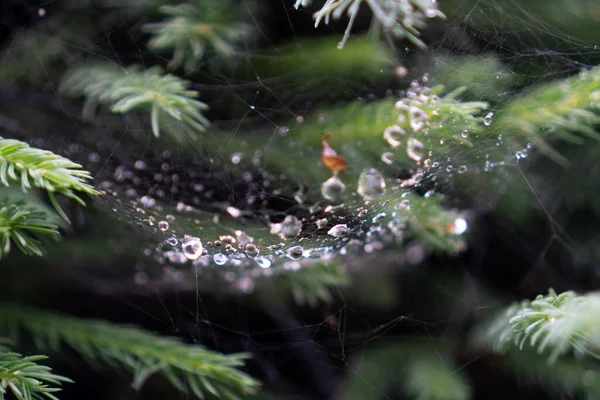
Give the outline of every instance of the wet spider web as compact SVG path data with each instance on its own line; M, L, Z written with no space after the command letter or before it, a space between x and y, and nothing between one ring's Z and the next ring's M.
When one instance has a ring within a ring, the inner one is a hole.
M325 398L339 392L343 379L358 380L383 398L395 398L389 383L381 382L362 370L371 348L394 341L427 347L442 360L439 338L465 320L464 301L476 309L490 304L472 278L497 276L488 256L468 250L479 245L492 252L494 247L468 235L497 239L481 221L490 214L511 212L502 200L513 187L524 188L543 232L524 247L521 242L510 249L527 269L506 285L537 286L537 276L572 277L580 273L556 268L555 257L575 265L591 263L562 222L564 212L533 165L541 159L526 141L516 150L500 134L475 147L464 146L460 138L467 140L469 132L457 131L455 141L436 143L437 151L428 154L429 142L407 139L395 147L394 122L368 139L336 140L335 121L326 109L361 99L365 105L393 97L391 105L413 96L433 97L429 89L440 83L448 90L467 85L466 99L490 103L480 114L482 124L493 126L494 111L527 85L549 81L592 67L600 52L591 41L561 31L564 27L540 21L533 10L509 1L499 5L459 0L446 23L434 24L425 36L430 47L422 51L398 42L395 51L401 59L365 85L351 74L336 77L315 75L305 86L297 83L311 67L303 67L266 77L259 74L256 60L283 61L285 45L260 11L246 7L248 17L267 56L249 45L234 58L251 76L241 79L209 66L195 87L212 107L209 116L217 133L209 139L192 143L169 143L153 138L145 115L113 116L99 113L92 122L81 120L81 105L61 98L44 62L35 63L23 73L45 76L32 95L31 108L43 103L46 114L64 117L57 125L63 133L32 135L35 127L21 122L11 114L0 115L4 136L25 136L30 143L71 157L93 173L96 186L105 194L92 204L92 212L75 222L75 233L51 259L87 291L117 299L165 331L183 332L193 340L223 351L250 351L255 358L252 366L268 386L288 393L298 389L307 398ZM157 60L125 26L111 27L89 47L79 47L68 57L106 59L122 67L132 62L153 64ZM443 195L443 219L453 252L472 255L449 259L407 232L414 201ZM281 30L298 51L312 51L305 38L312 10L294 10L291 4L274 2L279 18L286 18ZM347 159L349 169L337 177L322 164L322 136L303 139L303 127L307 125L332 131L330 148ZM479 193L463 186L471 176L488 181L495 192ZM457 60L461 56L489 66L475 78ZM447 278L444 262L466 271L467 279ZM410 108L392 107L391 122L403 116L413 122ZM3 48L4 56L17 62L16 37ZM468 368L477 357L447 367L450 374ZM37 8L39 18L50 18L54 1ZM335 36L344 31L341 23L318 31ZM318 88L335 81L334 90L319 92ZM430 296L437 301L430 308L421 303ZM272 168L287 157L287 169ZM365 38L353 34L348 45ZM84 239L102 243L88 248ZM289 373L296 362L301 372ZM115 9L125 19L128 10ZM73 265L86 265L74 272Z

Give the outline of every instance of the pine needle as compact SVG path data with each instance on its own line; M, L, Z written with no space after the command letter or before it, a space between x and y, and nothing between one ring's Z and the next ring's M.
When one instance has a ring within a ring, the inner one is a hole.
M55 237L59 236L58 228L55 224L48 223L48 215L31 205L21 201L10 204L5 200L0 202L0 259L10 252L12 241L24 254L42 256L42 251L39 246L41 241L37 238L41 236L50 237Z
M105 321L80 319L61 314L47 312L31 308L4 305L0 307L0 331L17 335L24 331L30 333L39 349L49 349L59 352L65 345L75 350L85 359L95 364L100 362L110 366L119 366L133 374L133 386L137 389L141 388L147 379L154 374L163 374L174 387L183 392L190 393L199 398L214 396L235 399L255 392L258 387L258 382L243 372L237 369L249 355L245 353L226 355L211 351L199 345L182 343L178 338L166 337L132 326L115 325ZM12 337L15 343L19 337Z
M99 194L87 181L91 179L90 173L82 169L82 166L52 152L31 147L27 144L17 140L0 138L0 182L8 187L13 182L19 182L23 191L36 187L47 191L51 202L59 214L68 221L67 217L55 197L55 192L85 205L84 201L74 192L78 191L93 195Z
M174 6L167 5L160 7L160 11L168 17L163 22L150 23L143 25L143 31L153 35L148 44L149 49L156 52L173 52L173 56L168 65L168 69L175 69L181 66L188 72L197 68L205 53L205 49L209 46L213 48L221 55L226 57L232 55L235 50L235 42L239 41L249 34L251 30L249 25L236 21L235 17L231 11L237 9L227 2L222 1L216 2L199 1L195 4L182 4Z
M155 67L141 72L136 65L125 70L107 62L78 67L70 71L64 76L61 86L61 92L74 97L85 96L87 106L101 104L109 106L112 112L123 114L133 110L142 110L150 113L151 117L152 132L156 137L160 136L161 128L166 128L175 138L179 138L182 133L192 136L199 132L204 131L210 122L200 113L209 108L206 104L195 99L199 92L187 89L188 82L178 77L168 74L162 74L161 68ZM168 123L161 124L162 119L166 119Z
M52 373L50 367L38 364L39 361L47 359L47 357L41 355L24 357L20 354L6 351L0 348L0 400L4 400L8 391L11 391L16 398L20 400L35 400L46 398L54 400L58 400L54 393L62 390L56 386L66 382L73 383L68 378Z

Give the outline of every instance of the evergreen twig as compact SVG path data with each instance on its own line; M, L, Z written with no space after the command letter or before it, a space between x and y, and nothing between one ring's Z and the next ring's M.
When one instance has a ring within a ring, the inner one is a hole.
M58 228L55 224L48 223L48 217L46 213L38 209L31 204L26 204L23 200L10 204L0 201L0 259L10 251L12 241L24 254L41 256L42 252L39 246L40 240L36 237L40 236L55 237L59 235Z
M67 73L63 79L61 89L66 94L74 97L82 95L86 97L86 109L101 104L109 105L113 113L126 113L135 109L139 109L150 112L152 132L156 137L160 136L161 127L166 128L175 138L179 137L178 133L182 132L191 136L198 132L204 131L210 122L200 113L209 108L206 104L195 99L199 95L197 91L187 89L188 82L171 74L163 75L160 68L156 67L141 71L137 65L124 70L110 63L98 63L76 68ZM169 120L168 124L161 124L161 118Z
M42 355L32 356L23 356L17 353L6 351L6 349L0 348L0 400L4 400L9 389L18 400L37 400L46 398L54 400L59 400L54 394L62 389L55 387L65 382L73 383L70 379L51 372L51 368L37 363L48 358Z
M227 2L213 2L199 1L194 4L182 4L174 6L165 5L160 8L161 12L166 15L167 19L161 22L149 23L143 26L144 31L153 35L148 44L149 49L156 52L173 51L173 56L167 67L173 69L183 65L184 69L189 72L196 68L205 53L205 47L210 46L223 56L230 56L235 50L234 43L243 38L251 31L250 26L244 23L235 21L234 16L231 10L236 9Z
M16 335L23 331L29 332L38 348L59 351L62 345L66 345L78 352L84 358L92 362L102 362L110 366L120 366L133 374L133 386L139 389L150 376L158 373L164 375L174 387L183 392L190 392L200 399L209 396L237 399L241 396L255 392L259 383L236 367L243 366L243 360L249 357L245 353L226 355L211 351L199 345L183 343L174 337L162 337L154 333L132 326L120 326L98 320L86 320L24 307L1 305L0 310L0 331Z
M436 2L429 0L394 0L390 1L372 0L364 0L372 11L374 25L382 27L385 33L401 38L406 38L423 49L425 45L419 37L419 28L425 27L425 18L445 18L444 14L438 10ZM326 25L332 19L339 19L346 10L350 19L341 42L337 45L339 49L343 48L350 35L355 20L358 14L360 6L363 0L327 0L321 9L314 14L316 28L323 19ZM295 7L310 5L311 0L296 0Z
M85 205L84 201L74 192L78 191L93 195L99 194L87 181L91 179L90 173L82 169L82 166L52 152L31 147L27 144L17 140L0 138L0 182L6 186L15 181L19 181L23 191L36 187L47 191L51 202L59 214L68 221L67 217L55 197L55 192Z
M551 288L548 295L538 295L534 301L525 300L508 308L504 313L496 318L484 331L484 341L500 352L506 350L513 344L522 350L527 343L539 353L549 352L548 363L553 364L558 357L570 351L574 351L578 355L587 355L600 360L600 331L596 322L600 319L600 294L594 293L579 295L571 291L556 294Z

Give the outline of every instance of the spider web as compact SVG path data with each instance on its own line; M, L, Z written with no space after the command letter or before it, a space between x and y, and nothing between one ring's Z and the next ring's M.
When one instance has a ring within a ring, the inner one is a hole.
M361 164L362 159L352 158L366 146L363 141L332 141L332 147L347 158L352 172L374 167L386 182L383 197L410 211L409 194L425 197L440 193L462 228L456 238L457 250L467 249L459 258L433 254L430 246L413 238L404 241L404 229L385 201L371 201L358 194L358 174L341 176L347 187L342 201L328 201L318 189L331 174L324 166L320 181L304 181L303 163L320 164L321 146L293 134L305 124L321 121L327 126L327 107L359 100L373 103L390 96L405 97L408 91L442 84L449 90L467 84L469 100L490 102L490 114L526 86L567 76L593 66L600 52L589 38L573 36L564 25L540 17L541 10L514 2L488 3L467 0L453 2L449 21L432 25L424 34L429 47L423 51L399 42L396 52L410 64L391 67L376 81L357 85L361 76L317 77L298 86L308 66L267 77L257 73L257 60L284 62L286 41L300 51L311 51L306 38L313 9L295 10L290 2L272 2L280 21L276 25L257 7L243 6L257 33L253 42L235 54L233 67L250 71L250 78L233 78L230 72L211 68L211 53L201 67L203 80L193 86L212 107L208 115L221 136L203 142L172 144L153 138L145 115L113 116L99 113L91 124L81 119L81 105L64 100L41 57L23 72L43 76L29 106L62 120L52 127L62 132L46 134L44 127L18 119L27 112L0 113L3 136L25 136L34 146L51 149L75 160L93 173L96 186L106 193L92 205L93 212L75 221L75 232L50 259L70 292L74 285L127 306L133 319L164 332L178 333L223 352L248 351L254 356L249 370L259 376L269 390L311 398L331 398L356 379L382 398L394 398L398 375L385 382L364 370L373 348L396 342L431 349L451 375L477 362L477 356L446 366L439 337L450 337L465 324L470 312L492 306L484 282L501 281L494 287L531 295L544 283L556 285L564 278L571 282L581 277L581 266L594 260L565 224L567 212L539 173L547 161L526 144L515 152L499 135L484 146L469 148L454 144L411 165L388 163L390 147L379 131L373 134L381 164ZM122 67L131 63L152 64L158 60L128 28L131 9L115 8L124 25L110 25L100 39L84 47L69 40L66 64L85 58L106 59ZM537 235L528 241L528 229L511 224L510 194L520 189L537 216ZM272 151L287 152L293 175L269 168ZM474 79L456 59L468 57L490 67ZM476 194L464 180L483 175L489 191ZM523 269L512 268L506 278L493 257L504 252L501 265L516 261ZM342 35L344 24L322 25L316 34ZM3 49L5 58L20 63L13 37ZM39 18L50 18L55 2L48 2L37 7ZM360 20L349 42L362 40ZM336 83L334 91L318 92L318 86ZM79 236L100 242L94 251ZM8 84L6 102L19 96ZM23 32L36 38L35 26ZM498 84L504 80L515 79L516 85Z

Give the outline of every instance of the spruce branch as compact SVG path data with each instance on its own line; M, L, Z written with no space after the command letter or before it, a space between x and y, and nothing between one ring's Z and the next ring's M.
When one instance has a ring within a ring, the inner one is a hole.
M562 355L572 350L578 355L587 355L600 360L600 330L597 325L600 318L600 294L594 293L579 295L571 291L556 294L551 288L548 295L538 295L534 301L525 300L508 308L504 313L496 318L490 326L485 327L481 335L483 341L498 351L505 351L513 344L522 350L526 345L536 348L538 353L548 353L548 361L551 365Z
M6 199L0 202L0 259L9 253L12 241L25 255L33 255L42 256L39 237L55 237L59 236L58 227L54 224L48 222L48 215L31 204L27 204L23 201L19 201L10 205Z
M583 70L578 74L558 82L547 83L527 91L501 109L494 119L494 124L499 132L528 140L540 150L562 164L568 164L567 159L551 147L545 140L556 139L573 143L581 143L586 139L600 140L600 135L594 128L600 121L600 67L587 70Z
M234 44L249 34L251 30L249 25L235 20L234 9L229 2L215 2L199 1L194 4L182 4L174 6L167 5L160 7L160 11L168 17L163 22L149 23L143 26L143 31L153 35L148 44L149 49L156 52L173 51L173 56L168 65L169 70L183 66L188 73L196 67L204 55L206 47L210 46L223 56L231 56L235 50Z
M158 138L163 127L176 138L180 137L181 132L190 136L205 130L210 122L200 113L209 108L206 104L195 99L199 92L187 89L188 82L170 74L162 74L161 68L155 67L141 72L137 65L124 70L110 63L98 63L73 69L64 76L61 86L62 92L73 97L86 96L86 109L93 108L100 103L109 106L112 112L122 114L137 109L145 111L150 113L152 132ZM161 123L161 119L165 119L169 122Z
M0 331L19 336L23 332L28 332L38 348L59 351L64 344L80 353L82 357L90 361L121 367L133 374L133 386L139 389L150 376L156 374L163 374L174 387L182 392L191 393L199 398L218 397L237 399L244 395L254 393L258 387L258 382L237 368L243 365L243 360L249 357L244 353L226 355L211 351L199 345L186 344L175 338L166 337L132 326L121 326L98 320L87 320L30 308L2 304L0 308ZM16 343L18 337L12 337Z
M42 355L32 356L23 356L17 353L7 351L0 348L0 400L4 400L9 389L18 400L36 400L46 398L54 400L59 399L53 394L61 390L58 386L65 382L72 383L71 379L52 373L50 367L38 364L39 361L47 359L47 357Z
M426 18L445 18L444 14L438 10L436 2L431 0L365 0L373 15L373 26L383 28L384 33L399 38L406 38L423 49L425 45L419 37L419 29L424 28ZM339 19L346 10L350 20L343 37L338 46L339 50L343 48L349 37L363 0L327 0L321 9L314 14L316 28L323 19L326 25L333 19ZM312 2L308 0L297 0L295 4L296 9L301 6L305 7Z
M36 187L45 190L57 212L68 222L68 219L55 197L55 192L85 205L85 202L74 192L81 192L93 195L99 194L87 181L91 179L90 173L82 169L82 166L52 152L31 147L27 144L17 140L0 138L0 182L8 187L13 182L19 182L23 191Z

